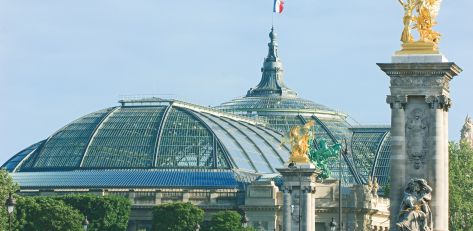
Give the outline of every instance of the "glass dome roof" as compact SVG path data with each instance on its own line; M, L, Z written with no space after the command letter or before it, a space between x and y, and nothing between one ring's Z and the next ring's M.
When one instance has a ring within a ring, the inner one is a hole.
M280 147L282 133L266 128L258 121L179 101L153 98L152 99L132 100L121 101L122 106L104 109L84 116L63 127L47 139L22 151L9 160L4 166L10 171L17 172L112 169L238 169L244 171L259 173L273 173L288 159L289 151L287 147Z
M45 140L39 142L23 150L14 156L2 166L15 174L39 174L52 171L71 172L77 170L97 171L101 170L130 171L185 171L192 175L194 171L226 171L239 177L243 174L273 173L288 159L289 149L280 145L283 135L295 126L304 124L311 119L315 122L316 143L323 139L330 145L336 143L347 143L349 147L349 155L343 156L342 169L338 169L338 158L329 159L329 165L333 177L338 178L342 175L345 184L366 183L370 176L378 178L378 183L383 185L389 182L390 136L388 127L353 127L347 120L347 115L320 104L301 98L284 83L284 68L278 54L278 46L274 29L271 29L267 56L261 69L262 73L261 80L258 85L247 92L246 96L223 103L213 109L179 101L154 98L129 99L121 101L121 106L101 110L87 115L67 125Z

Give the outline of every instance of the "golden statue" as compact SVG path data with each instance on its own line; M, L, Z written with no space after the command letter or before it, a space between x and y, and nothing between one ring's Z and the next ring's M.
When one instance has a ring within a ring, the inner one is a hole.
M291 153L290 157L289 162L300 163L309 163L310 161L308 154L309 148L309 141L313 135L312 127L314 126L314 121L308 121L305 125L301 126L297 126L293 127L283 141L283 143L290 143L291 147Z
M437 24L435 20L439 12L441 0L398 0L404 9L405 13L403 19L404 28L401 37L402 44L403 49L397 54L433 54L438 53L438 45L441 34L431 29ZM410 29L417 29L419 36L419 40L415 42Z

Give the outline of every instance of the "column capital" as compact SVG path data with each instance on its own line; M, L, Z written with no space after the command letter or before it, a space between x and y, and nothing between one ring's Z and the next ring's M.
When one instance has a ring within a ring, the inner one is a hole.
M433 95L431 96L426 96L425 99L426 103L428 104L431 109L441 109L445 111L448 111L452 104L452 103L451 99L448 96L442 95L435 96Z
M386 98L386 103L390 104L391 108L394 109L404 109L408 101L408 97L405 95L388 95Z

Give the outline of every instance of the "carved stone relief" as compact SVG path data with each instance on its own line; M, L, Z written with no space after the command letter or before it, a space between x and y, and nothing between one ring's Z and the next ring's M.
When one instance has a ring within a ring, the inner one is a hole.
M412 163L415 169L419 169L424 166L425 162L425 158L427 153L427 139L429 131L428 126L428 118L425 109L416 108L409 113L407 117L406 126L406 131L407 151L409 162Z
M416 88L431 88L434 86L439 86L448 91L449 89L449 82L446 78L442 77L422 77L410 78L396 77L392 77L390 83L391 83L391 87L395 87Z

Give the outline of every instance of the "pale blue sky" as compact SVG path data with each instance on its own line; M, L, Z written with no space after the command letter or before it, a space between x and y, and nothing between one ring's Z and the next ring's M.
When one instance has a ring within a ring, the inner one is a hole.
M248 89L258 84L263 58L267 52L268 33L271 26L272 0L242 0L238 1L206 0L169 1L155 0L75 0L0 0L0 163L27 146L45 138L64 125L85 114L107 107L115 106L120 95L141 94L154 94L177 98L204 105L214 105L244 95ZM397 0L330 0L286 0L285 11L273 19L279 36L280 52L285 68L287 85L298 92L300 96L345 112L362 124L390 124L390 110L384 99L389 91L388 78L374 63L390 61L390 57L400 46L399 38L402 27L402 11ZM457 139L466 113L473 114L473 71L473 0L450 0L443 3L437 28L442 34L441 51L465 70L451 85L453 104L450 114L450 139Z

